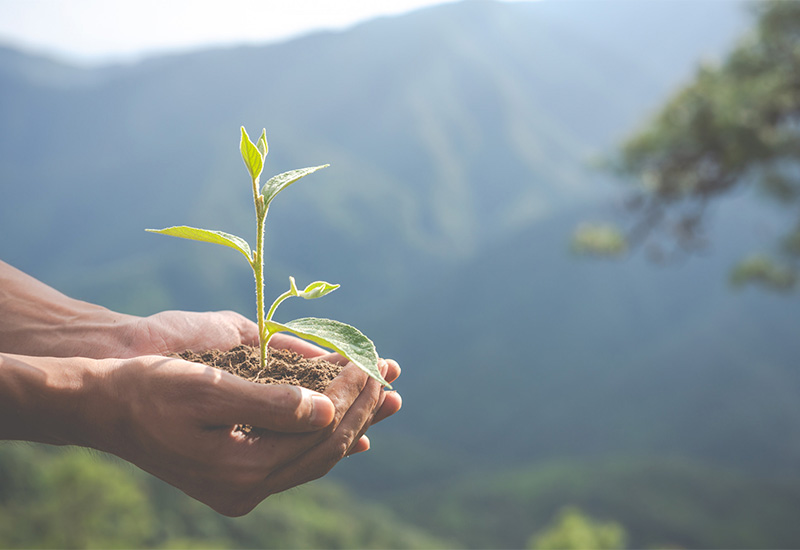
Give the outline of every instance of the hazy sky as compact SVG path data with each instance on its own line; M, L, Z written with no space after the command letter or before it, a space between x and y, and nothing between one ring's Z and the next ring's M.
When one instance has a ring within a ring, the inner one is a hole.
M0 0L0 44L11 45L38 52L54 54L72 61L91 64L133 59L152 53L168 51L182 51L202 46L256 42L277 41L319 29L339 29L377 16L402 13L425 6L448 3L458 0Z

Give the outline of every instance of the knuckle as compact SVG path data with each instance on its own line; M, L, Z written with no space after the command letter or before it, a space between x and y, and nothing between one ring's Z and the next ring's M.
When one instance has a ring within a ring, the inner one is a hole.
M300 421L303 416L301 391L296 387L288 385L275 386L273 405L274 413L275 417L285 421L294 422Z
M313 465L305 470L305 476L309 482L318 479L329 473L338 462L348 454L351 438L347 437L340 437L328 444L325 454L320 457Z
M343 458L347 456L349 450L355 438L355 433L349 430L344 432L331 443L330 449L327 457L327 461L330 465L330 468Z
M374 392L370 395L368 411L373 411L378 408L382 397L382 392L380 391Z

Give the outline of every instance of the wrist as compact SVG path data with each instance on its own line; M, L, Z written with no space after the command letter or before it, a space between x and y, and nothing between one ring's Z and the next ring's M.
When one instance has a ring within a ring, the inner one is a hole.
M71 298L14 268L0 261L0 351L29 356L71 357L75 356L96 358L130 356L132 328L138 318L114 312L98 305Z
M95 448L99 450L108 450L116 422L112 407L107 406L112 398L104 381L108 378L108 373L113 367L114 360L101 361L79 357L64 359L49 357L35 357L7 354L0 354L0 439L23 440L58 445L76 445Z

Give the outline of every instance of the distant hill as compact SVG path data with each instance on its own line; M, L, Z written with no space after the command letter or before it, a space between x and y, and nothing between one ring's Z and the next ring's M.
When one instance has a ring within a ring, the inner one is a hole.
M526 468L508 470L492 475L477 475L452 483L432 483L427 490L395 499L395 504L401 515L432 532L457 538L465 548L524 548L530 537L543 529L567 506L576 507L593 517L618 523L625 529L628 540L626 548L794 548L800 538L800 529L794 519L800 500L800 485L784 479L755 479L724 468L713 468L688 461L661 457L644 460L634 458L593 461L561 460Z
M800 317L795 299L750 291L738 293L725 286L725 270L754 238L746 204L719 218L712 239L722 241L710 257L658 269L638 257L622 262L599 262L572 256L567 245L569 228L588 215L585 209L542 223L510 239L476 260L432 281L389 318L369 323L389 354L420 372L404 381L403 396L414 405L403 413L417 436L468 457L467 466L484 463L513 465L563 456L598 457L617 454L693 457L763 473L794 473L800 456L800 399L799 339L794 336ZM455 471L464 463L455 459Z
M165 306L222 307L229 299L214 300L221 286L240 286L234 258L202 248L188 249L143 233L142 228L188 223L250 235L249 190L236 147L239 124L255 131L265 125L272 145L267 173L330 161L331 169L282 197L271 213L268 242L274 274L284 280L289 268L299 276L340 278L346 286L362 286L372 293L396 289L395 299L414 287L418 266L476 257L485 246L574 204L600 195L599 177L585 166L591 155L606 151L682 78L689 77L696 59L721 52L744 25L745 15L737 4L648 2L646 10L632 3L500 3L476 1L447 5L365 24L343 33L322 33L276 45L205 51L92 70L73 68L9 50L0 51L0 125L0 177L4 192L0 212L4 227L25 228L25 239L2 243L2 256L75 292L101 298L112 306L145 313ZM249 308L250 289L243 289L233 303L237 309ZM195 282L175 284L175 271L191 274ZM217 267L198 268L199 258L210 255ZM92 266L91 277L79 266Z

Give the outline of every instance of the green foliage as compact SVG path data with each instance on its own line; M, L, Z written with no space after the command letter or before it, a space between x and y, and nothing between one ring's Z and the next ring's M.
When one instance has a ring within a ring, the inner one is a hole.
M666 231L681 249L688 250L701 243L703 221L707 204L719 197L743 186L754 185L764 194L791 208L796 207L800 198L800 136L796 117L800 110L800 50L797 46L800 33L800 3L777 0L758 2L754 7L758 20L754 30L718 65L704 65L698 71L692 83L674 95L648 125L623 145L617 170L641 184L634 204L642 218L632 232L636 239L642 239L660 229ZM760 282L770 288L785 290L795 277L792 273L769 271L747 259L732 276L737 282L758 271L750 280ZM787 259L795 263L798 255L788 248Z
M268 331L272 333L286 331L300 337L333 349L354 363L367 373L373 373L373 365L377 365L378 357L374 345L359 331L355 327L329 319L303 318L283 324L268 320L266 322Z
M759 284L777 291L785 291L790 290L795 286L797 275L795 270L785 266L778 265L775 261L764 255L754 255L741 261L735 268L731 274L730 281L736 288L751 283Z
M149 229L145 231L187 239L218 244L229 247L240 252L250 261L252 261L252 253L249 244L242 238L220 231L207 230L185 226L176 226L159 230Z
M616 522L599 522L587 516L576 507L566 507L560 511L553 524L530 538L528 548L532 550L584 550L588 549L601 550L615 550L625 548L626 536L624 528Z
M318 166L292 170L272 177L262 188L261 192L268 206L276 195L284 189L304 177L321 169L330 166L326 164Z
M591 254L599 256L619 256L625 253L627 249L627 244L624 236L620 230L614 226L606 224L581 224L576 230L573 235L572 244L572 249L576 252L582 254Z
M253 548L443 548L446 543L400 521L381 506L356 499L340 486L327 482L317 482L289 492L272 496L244 518L226 518L164 483L106 455L34 445L1 445L0 450L0 534L0 548L162 548L166 549Z
M688 461L655 457L644 457L637 459L561 460L516 468L489 475L475 475L446 484L432 485L428 491L405 495L396 505L404 518L442 537L456 538L466 548L523 548L531 541L531 533L542 534L554 526L553 519L566 505L575 507L588 517L612 519L625 528L625 542L633 548L666 547L706 548L795 548L800 540L800 525L793 519L800 504L800 483L779 478L757 478L735 471Z
M241 127L240 153L251 178L256 215L257 243L254 252L244 239L228 233L184 226L171 227L159 230L147 229L146 231L193 240L223 245L239 251L244 255L253 271L256 280L257 318L259 329L260 357L262 368L266 366L268 343L272 335L278 332L287 331L337 351L383 385L391 387L382 377L378 365L378 356L373 342L355 328L337 321L327 319L309 318L283 324L272 321L277 306L287 298L293 296L309 299L320 298L339 287L323 281L313 282L302 291L297 290L294 278L290 277L290 290L277 298L265 315L264 304L264 227L270 204L280 192L309 174L328 166L324 165L288 171L270 178L259 192L259 182L268 150L265 129L255 144L251 141L244 127Z
M30 447L0 448L0 463L7 467L14 463L15 485L0 487L0 547L89 548L126 548L147 546L155 531L155 516L148 504L145 489L139 480L134 480L123 467L96 456L84 452L40 454Z

